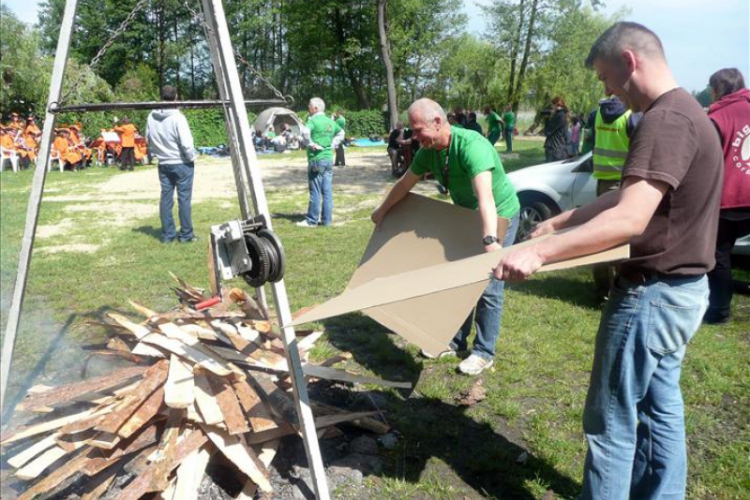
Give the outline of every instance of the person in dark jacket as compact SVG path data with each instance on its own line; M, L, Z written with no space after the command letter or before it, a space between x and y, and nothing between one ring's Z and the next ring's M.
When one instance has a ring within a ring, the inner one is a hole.
M730 253L737 239L750 234L750 134L750 90L746 89L742 73L734 68L724 68L710 76L709 85L715 101L709 108L709 116L718 131L723 149L725 164L720 214L715 256L717 266L708 273L710 294L709 307L704 317L704 322L712 324L729 322L732 293L732 276L730 260Z
M468 116L468 121L465 128L476 131L481 135L484 135L483 130L481 126L477 121L477 117L476 113L471 111Z
M548 162L563 160L568 157L568 146L569 142L568 133L568 110L562 97L555 97L552 101L552 107L544 128L545 141L544 145L546 160Z

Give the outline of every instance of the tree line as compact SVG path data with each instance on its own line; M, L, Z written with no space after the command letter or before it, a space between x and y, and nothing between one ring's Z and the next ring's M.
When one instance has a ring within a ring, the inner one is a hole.
M614 20L600 13L601 0L497 0L483 10L488 25L485 33L470 33L459 0L225 0L225 8L234 47L247 63L238 66L247 98L274 98L274 92L262 81L266 79L283 94L295 97L295 109L305 109L308 98L319 95L331 106L352 110L402 109L418 97L430 96L448 108L458 105L475 110L485 106L542 109L553 96L562 95L574 113L588 113L604 91L594 74L582 66L591 43ZM116 39L96 67L90 68L91 61L136 4L137 0L80 0L66 78L70 102L157 100L159 86L166 84L176 85L183 100L218 97L204 29L198 0L146 0L126 30ZM0 98L3 116L11 111L43 111L65 0L43 0L37 26L24 25L3 5L0 19L3 82ZM389 73L392 78L393 99L389 107L387 96Z

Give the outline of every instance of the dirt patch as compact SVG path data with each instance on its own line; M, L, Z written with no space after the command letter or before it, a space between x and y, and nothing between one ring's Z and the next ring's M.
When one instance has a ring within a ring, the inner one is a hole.
M42 253L53 254L62 252L85 253L95 253L100 247L99 245L89 244L70 244L68 245L62 245L43 247L36 247L34 251Z
M90 221L89 213L96 214L96 223L113 227L126 227L134 224L137 220L152 217L158 214L160 187L157 170L153 167L118 175L97 186L90 192L78 195L72 194L45 197L45 201L71 203L64 210L74 216L54 225L40 227L38 235L42 238L59 237L73 232L77 228L76 219L83 217ZM347 166L334 169L334 192L338 194L361 195L381 195L389 184L395 181L390 174L390 162L385 152L351 151L347 152ZM280 197L305 196L307 192L307 162L305 158L275 156L271 159L262 157L258 160L264 188L269 195ZM196 163L193 197L195 203L210 200L223 200L227 204L237 196L232 165L230 158L200 157ZM93 245L63 245L39 250L53 253L59 251L71 251L94 252ZM420 183L413 191L424 194L432 194L436 191L433 183ZM343 210L349 212L363 208L374 208L378 202L376 198Z

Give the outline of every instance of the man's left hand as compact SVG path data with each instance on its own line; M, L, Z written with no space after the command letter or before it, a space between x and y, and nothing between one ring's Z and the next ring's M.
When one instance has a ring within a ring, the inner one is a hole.
M493 271L496 278L507 281L522 281L526 279L543 265L544 261L535 246L530 246L510 253L500 260L497 267Z

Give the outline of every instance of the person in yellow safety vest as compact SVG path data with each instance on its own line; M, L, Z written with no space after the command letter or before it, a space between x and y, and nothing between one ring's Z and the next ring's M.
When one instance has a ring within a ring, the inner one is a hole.
M625 164L630 144L630 140L643 113L632 113L617 96L599 101L599 107L594 116L593 131L593 163L594 167L593 175L597 182L597 196L619 188L623 168ZM597 299L602 302L607 299L614 277L614 266L605 264L593 267L593 274Z

